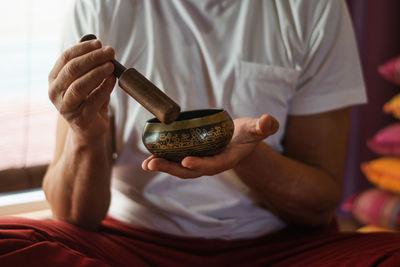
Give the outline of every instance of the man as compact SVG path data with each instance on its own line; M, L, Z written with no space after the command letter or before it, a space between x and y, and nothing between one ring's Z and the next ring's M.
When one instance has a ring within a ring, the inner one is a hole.
M44 179L43 187L52 209L55 222L25 222L30 227L42 230L63 250L79 254L72 262L94 260L96 264L125 265L184 265L202 264L272 265L348 264L360 261L363 247L373 254L367 244L370 236L341 235L327 227L334 218L335 209L341 198L342 176L349 125L349 106L366 102L365 93L350 21L344 1L319 0L263 1L121 1L77 1L68 17L63 53L49 75L49 96L60 114L57 129L56 153ZM203 158L187 157L179 164L150 156L141 142L141 132L144 122L152 116L120 89L113 90L116 80L113 74L112 58L117 59L127 66L133 66L161 88L185 110L215 107L224 107L235 120L234 136L227 149L215 156ZM373 237L386 252L400 244L397 235L386 237L378 235ZM363 264L373 264L385 254L377 250L375 255L363 258ZM101 39L76 44L85 33L94 33ZM115 117L115 132L111 132L109 114ZM391 263L400 259L395 256L384 259ZM113 163L113 141L116 146L116 159Z

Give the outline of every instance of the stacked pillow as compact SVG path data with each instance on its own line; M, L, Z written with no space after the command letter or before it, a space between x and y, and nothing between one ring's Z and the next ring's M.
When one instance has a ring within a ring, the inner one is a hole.
M390 81L398 85L400 85L400 57L397 57L393 59L384 64L378 68L379 73L385 78L389 81Z
M395 118L400 119L400 94L397 94L384 105L383 110L385 113L392 114Z
M345 210L352 212L353 215L360 223L369 225L368 231L372 229L381 229L380 227L390 230L400 230L400 122L388 126L376 133L367 143L368 148L381 157L361 164L361 169L365 176L375 187L367 190L356 195L345 202L342 207ZM382 76L395 84L400 85L400 56L386 63L378 69ZM385 113L391 114L396 118L400 119L400 94L397 94L384 105L383 109Z
M379 131L375 134L373 138L367 141L367 146L378 155L384 155L389 156L400 157L400 123L395 123L390 125Z
M361 223L369 226L370 230L373 225L375 230L380 228L384 228L394 230L400 230L400 195L376 188L372 188L365 191L346 201L343 205L343 209L346 210L351 211L354 217Z
M396 193L400 195L400 158L388 157L382 157L366 163L362 163L361 166L362 171L370 182L379 188L386 190L390 192Z

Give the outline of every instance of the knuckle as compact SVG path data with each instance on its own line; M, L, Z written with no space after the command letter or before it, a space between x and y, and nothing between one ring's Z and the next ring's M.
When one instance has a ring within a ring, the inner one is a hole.
M73 61L69 62L69 63L65 65L65 71L69 76L73 77L78 74L79 65L74 61Z
M48 81L48 83L50 83L54 80L54 76L53 72L50 72L47 77Z
M72 52L71 49L73 48L70 48L66 50L61 54L60 58L61 56L61 61L65 64L71 60L71 56Z
M70 113L68 111L65 107L65 105L62 105L59 109L59 111L60 115L61 115L66 118L69 116L66 116Z
M104 48L103 52L105 55L107 59L115 58L114 57L115 55L115 51L112 47L108 46Z
M100 64L101 64L102 60L103 60L102 57L101 49L90 52L90 53L87 54L87 63L88 61L91 65L96 66Z
M82 94L82 87L80 83L76 82L75 82L71 84L68 90L72 97L76 98L75 99L79 98L83 98L84 96Z
M98 60L98 56L96 52L94 52L96 51L92 52L88 54L88 61L93 62L97 62Z
M58 95L55 89L53 88L49 88L48 92L48 96L52 103L55 103L57 99Z
M108 48L104 48L95 50L88 54L88 60L93 61L91 62L101 63L110 60L114 57L114 50L110 48L106 47Z

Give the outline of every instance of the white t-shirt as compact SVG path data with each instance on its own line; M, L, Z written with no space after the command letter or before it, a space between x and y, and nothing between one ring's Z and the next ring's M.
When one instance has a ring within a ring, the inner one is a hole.
M366 98L352 26L344 0L276 0L254 1L214 0L188 1L125 0L85 1L74 2L66 24L64 48L76 44L83 34L94 33L107 45L113 46L116 51L116 59L128 67L134 67L163 90L185 110L208 108L225 108L233 118L246 116L257 117L264 113L272 114L280 123L280 131L265 141L278 151L282 151L281 141L284 133L287 116L313 114L365 102ZM112 94L111 107L116 119L116 130L118 157L112 172L112 199L109 211L111 216L133 225L182 236L230 239L255 237L281 229L286 224L260 205L250 191L231 170L214 176L183 180L164 173L146 172L141 169L141 163L149 154L142 143L141 136L145 121L153 116L122 90L117 88Z

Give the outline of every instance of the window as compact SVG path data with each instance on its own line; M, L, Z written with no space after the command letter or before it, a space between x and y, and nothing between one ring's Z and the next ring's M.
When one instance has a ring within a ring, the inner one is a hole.
M47 77L59 53L60 41L60 32L66 0L15 0L2 2L2 10L0 18L0 125L0 170L46 164L52 159L55 142L55 127L57 114L48 97L47 92L48 88Z
M51 217L43 192L40 189L12 192L18 190L40 186L45 167L52 158L55 144L55 129L57 113L48 98L47 76L59 54L61 27L63 19L63 12L69 0L15 0L11 1L3 1L0 19L0 182L0 216L21 214L23 216L28 216L27 212L31 212L30 217L37 218Z

